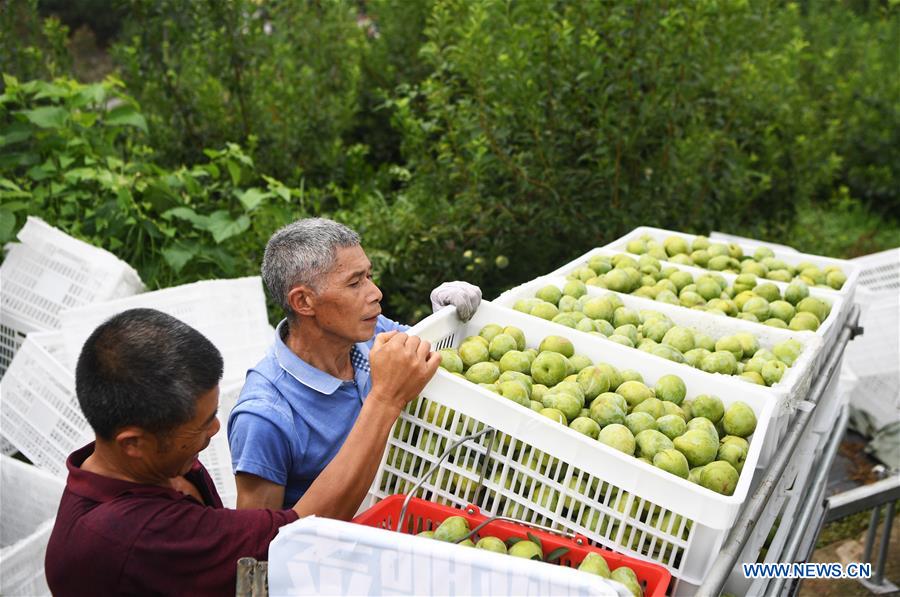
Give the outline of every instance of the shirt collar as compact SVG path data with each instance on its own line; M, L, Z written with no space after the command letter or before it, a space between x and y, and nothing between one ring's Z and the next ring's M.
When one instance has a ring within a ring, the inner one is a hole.
M285 343L282 336L283 329L287 326L287 319L283 319L278 325L275 331L274 353L280 367L299 382L322 394L329 395L334 393L344 381L329 374L311 365L295 354ZM361 377L368 377L368 371L363 372L363 368L351 359L354 369L355 379L358 385ZM366 342L354 345L358 352L368 364L369 349Z
M109 477L86 471L81 468L85 460L94 452L95 441L71 454L66 463L68 471L67 488L73 493L96 502L106 502L124 494L158 495L167 496L173 499L194 498L170 488L147 484L137 483ZM195 460L191 470L184 476L195 484L203 496L202 473L202 467L199 460Z

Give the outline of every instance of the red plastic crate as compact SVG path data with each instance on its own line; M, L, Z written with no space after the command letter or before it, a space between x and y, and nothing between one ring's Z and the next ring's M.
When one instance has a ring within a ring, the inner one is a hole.
M611 570L621 566L629 566L635 573L646 597L664 597L672 575L664 567L588 544L587 538L577 535L572 539L528 526L501 520L497 520L489 523L471 538L476 543L481 537L490 535L505 541L512 537L527 539L528 532L540 539L545 555L561 547L569 548L568 552L559 560L559 564L576 568L591 551L603 556ZM464 510L430 502L417 498L411 498L406 511L406 519L400 527L402 533L413 534L437 528L449 516L463 516L468 522L471 529L488 519L475 505L468 505ZM398 494L389 497L379 502L353 519L353 523L395 531L406 496Z

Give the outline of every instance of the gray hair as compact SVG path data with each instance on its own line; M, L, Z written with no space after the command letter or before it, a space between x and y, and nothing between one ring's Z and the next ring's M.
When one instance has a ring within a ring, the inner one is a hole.
M322 278L333 266L337 248L359 246L361 242L359 235L347 226L325 218L307 218L298 220L281 228L272 235L265 249L261 271L264 282L271 296L281 306L288 318L292 318L293 314L288 302L288 294L292 288L299 284L306 285L317 291Z

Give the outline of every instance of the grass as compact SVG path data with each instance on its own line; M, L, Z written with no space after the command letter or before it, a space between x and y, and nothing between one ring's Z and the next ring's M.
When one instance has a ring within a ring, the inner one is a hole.
M900 247L900 222L874 213L860 202L845 196L839 200L824 204L806 205L799 208L797 218L789 233L780 241L804 253L849 259L894 248Z

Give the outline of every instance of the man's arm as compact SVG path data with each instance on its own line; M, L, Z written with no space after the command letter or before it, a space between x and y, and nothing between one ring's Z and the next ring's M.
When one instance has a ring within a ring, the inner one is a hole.
M253 474L240 472L236 474L237 500L236 509L254 509L259 508L282 509L285 491L285 486L273 482Z
M341 449L293 508L300 516L314 515L345 520L351 519L356 512L372 482L381 460L390 430L403 407L418 395L434 374L440 362L440 355L430 351L430 343L419 338L395 331L378 335L369 356L373 385L356 421Z

